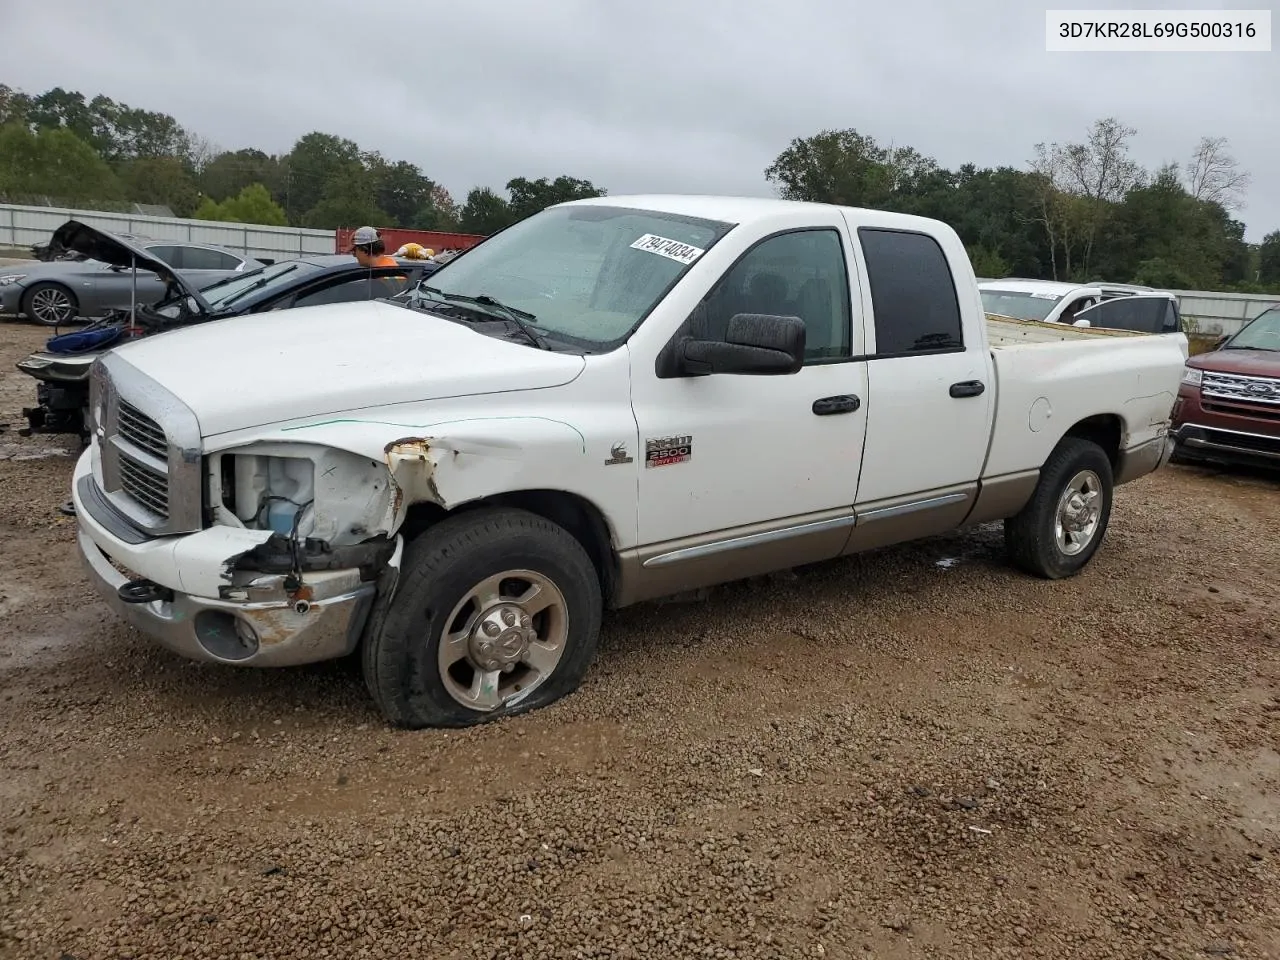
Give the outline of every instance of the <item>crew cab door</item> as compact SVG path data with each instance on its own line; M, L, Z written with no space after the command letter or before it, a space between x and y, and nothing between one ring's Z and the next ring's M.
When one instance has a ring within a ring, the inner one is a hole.
M868 317L867 373L870 402L856 504L859 520L848 549L863 549L946 531L958 525L973 506L992 428L996 387L979 298L972 294L972 269L959 239L894 228L859 226L856 230L860 264L865 271L863 314Z
M867 416L867 366L855 357L861 350L860 297L851 290L852 252L842 216L834 209L791 216L795 226L774 225L731 263L668 342L667 350L686 336L712 340L724 339L732 316L747 313L800 317L806 325L805 365L796 373L762 375L714 374L704 376L673 374L639 351L632 353L632 404L638 427L638 535L642 568L637 575L652 596L838 556L848 536Z

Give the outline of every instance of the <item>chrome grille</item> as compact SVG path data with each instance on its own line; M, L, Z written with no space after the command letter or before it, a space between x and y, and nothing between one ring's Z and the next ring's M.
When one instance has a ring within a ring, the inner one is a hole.
M114 507L138 528L154 537L195 532L203 528L203 463L200 426L193 412L179 398L112 351L97 360L91 391L91 410L101 410L100 424L95 412L96 454L103 492Z
M161 517L168 519L168 480L165 474L122 452L119 459L119 471L121 490Z
M168 444L163 430L158 423L128 402L120 400L117 412L118 421L118 435L141 450L151 454L162 461L166 460L168 455Z
M1201 391L1202 397L1249 404L1258 404L1270 407L1280 407L1280 379L1232 374L1204 372L1202 376Z

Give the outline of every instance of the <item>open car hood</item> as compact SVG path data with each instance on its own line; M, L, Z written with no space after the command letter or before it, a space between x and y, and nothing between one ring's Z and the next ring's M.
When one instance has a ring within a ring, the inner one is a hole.
M141 247L121 237L72 218L65 222L53 234L49 244L51 254L56 255L66 251L79 253L91 259L127 269L135 267L153 272L179 289L181 293L194 297L202 312L209 312L209 306L196 287L186 281L172 268Z

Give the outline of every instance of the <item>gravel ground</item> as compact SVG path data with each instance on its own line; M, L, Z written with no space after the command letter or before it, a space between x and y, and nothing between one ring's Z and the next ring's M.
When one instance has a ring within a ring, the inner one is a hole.
M199 666L158 651L87 598L73 548L73 522L58 515L72 466L65 442L14 436L31 385L11 365L47 332L0 323L0 449L0 958L646 957L839 958L1280 958L1280 581L1280 482L1263 476L1174 467L1120 490L1107 544L1083 576L1052 584L1013 574L1002 561L998 527L929 541L718 591L702 603L647 605L607 617L600 658L581 692L535 714L468 732L395 732L379 721L350 662L271 673Z

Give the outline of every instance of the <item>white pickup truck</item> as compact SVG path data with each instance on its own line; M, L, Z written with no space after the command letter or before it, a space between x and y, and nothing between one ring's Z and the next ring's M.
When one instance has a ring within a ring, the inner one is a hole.
M80 547L95 586L122 617L179 655L231 665L284 666L360 653L371 696L395 726L461 726L545 705L577 688L594 656L605 609L1001 519L1013 563L1047 579L1076 574L1099 548L1109 521L1114 487L1155 471L1169 458L1168 422L1188 352L1184 335L1132 335L986 318L966 250L947 224L902 214L766 199L640 195L559 204L494 236L437 271L408 301L318 306L208 324L116 348L94 366L91 439L72 480Z

